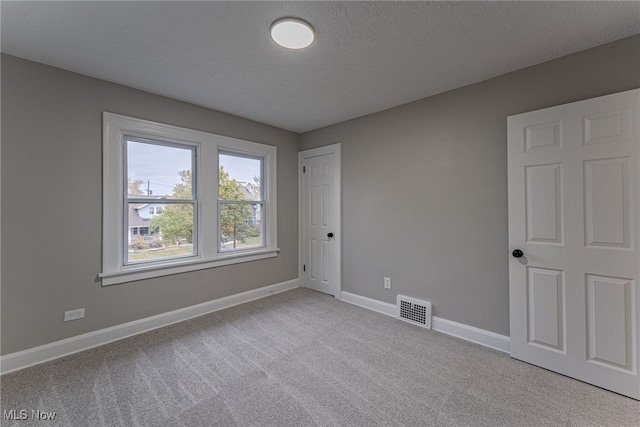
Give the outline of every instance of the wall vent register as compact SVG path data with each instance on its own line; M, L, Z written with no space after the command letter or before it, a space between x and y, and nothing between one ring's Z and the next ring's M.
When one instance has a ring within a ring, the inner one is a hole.
M414 298L398 295L396 304L397 310L396 317L401 320L429 329L431 329L431 302L420 300Z

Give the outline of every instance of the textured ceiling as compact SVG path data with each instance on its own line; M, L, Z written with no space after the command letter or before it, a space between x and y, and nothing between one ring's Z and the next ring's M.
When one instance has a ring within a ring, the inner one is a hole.
M198 2L2 2L0 6L2 52L196 104L299 132L307 131L388 108L479 81L634 34L640 33L640 2ZM317 41L305 51L289 51L276 46L267 35L272 21L285 16L303 17L317 30Z

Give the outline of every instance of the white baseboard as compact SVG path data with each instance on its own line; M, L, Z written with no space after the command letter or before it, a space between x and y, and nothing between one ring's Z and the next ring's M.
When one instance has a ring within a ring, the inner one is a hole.
M365 308L375 311L382 314L388 315L394 317L396 316L396 305L394 304L388 303L351 293L343 291L341 293L341 300L348 303Z
M296 288L300 286L299 278L259 288L176 310L76 336L33 348L5 355L0 357L0 375L52 360L128 337L213 312Z
M432 330L453 336L497 350L508 353L510 353L510 338L496 333L446 319L432 316ZM343 291L341 294L341 300L349 303L355 305L375 311L389 316L396 317L396 305Z
M489 331L449 320L433 316L432 319L432 329L436 331L456 337L488 347L506 353L510 353L510 337L502 335Z

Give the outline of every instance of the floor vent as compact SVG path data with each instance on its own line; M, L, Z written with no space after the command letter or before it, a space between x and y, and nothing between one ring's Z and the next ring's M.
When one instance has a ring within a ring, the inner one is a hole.
M397 312L396 317L401 320L429 329L431 329L431 303L427 301L424 301L409 297L398 295L397 300Z

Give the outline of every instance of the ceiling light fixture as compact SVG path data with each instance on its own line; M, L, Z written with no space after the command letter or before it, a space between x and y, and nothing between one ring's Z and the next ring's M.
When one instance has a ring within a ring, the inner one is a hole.
M306 21L296 18L282 18L273 23L270 30L271 38L279 45L288 49L302 49L311 45L315 39L315 33L313 27Z

